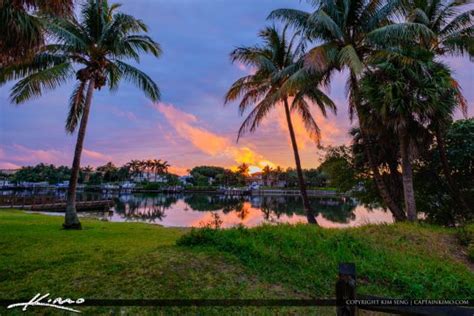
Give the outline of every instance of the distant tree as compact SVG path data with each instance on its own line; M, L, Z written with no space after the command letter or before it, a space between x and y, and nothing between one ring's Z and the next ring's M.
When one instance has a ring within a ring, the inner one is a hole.
M215 178L219 175L224 173L225 169L221 167L211 166L198 166L191 169L190 174L193 176L197 176L198 174L209 178Z
M249 176L250 169L248 164L244 163L243 163L237 167L237 173L240 175L245 178Z
M326 153L319 168L327 177L330 186L335 188L341 192L348 192L356 185L357 181L356 173L353 163L352 153L350 148L345 146L339 146L337 147L329 147L326 149Z
M267 185L267 182L271 179L272 171L273 171L271 167L268 165L266 165L262 170L262 174L263 180Z

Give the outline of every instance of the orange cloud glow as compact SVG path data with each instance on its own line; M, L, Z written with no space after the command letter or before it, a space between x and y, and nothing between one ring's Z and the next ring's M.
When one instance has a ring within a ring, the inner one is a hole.
M232 158L236 164L240 164L245 163L259 168L267 165L274 166L272 162L267 159L247 146L240 147L233 144L231 140L225 137L221 136L201 127L195 126L200 123L196 116L182 111L171 105L160 103L155 106L157 110L163 114L171 126L175 129L179 136L193 144L194 147L207 154L213 156L222 156Z

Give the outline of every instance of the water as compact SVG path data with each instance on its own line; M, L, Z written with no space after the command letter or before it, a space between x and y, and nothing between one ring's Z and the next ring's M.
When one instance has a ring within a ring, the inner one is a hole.
M257 196L237 197L228 197L220 195L200 194L184 194L176 195L154 194L128 194L114 197L115 205L112 212L106 213L81 213L82 216L94 217L113 222L143 222L171 227L200 227L208 225L214 226L218 222L219 227L230 227L238 225L253 227L265 223L307 223L300 197ZM311 204L317 215L318 223L324 227L347 227L358 226L371 223L392 223L393 219L391 214L381 209L369 209L350 199L325 199L311 198Z
M107 194L78 192L78 199L89 199L93 198L114 199L115 205L110 212L80 212L79 216L96 218L113 222L142 222L162 225L168 227L201 227L207 225L225 227L232 227L238 225L252 227L267 223L307 223L301 199L295 196L256 196L232 197L214 194L205 194L201 193L191 194ZM378 208L370 209L358 203L353 199L334 198L330 199L312 197L309 201L317 215L317 222L323 227L351 227L369 224L391 223L394 221L391 213ZM25 191L13 193L3 191L2 194L37 195L54 195L65 198L65 191L48 191L40 192ZM50 215L64 215L59 213L41 212Z

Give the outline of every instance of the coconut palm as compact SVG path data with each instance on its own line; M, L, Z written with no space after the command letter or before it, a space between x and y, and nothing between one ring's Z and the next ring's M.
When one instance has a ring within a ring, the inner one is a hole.
M147 32L147 27L143 22L129 15L117 11L119 4L110 5L106 0L99 1L89 0L82 7L80 19L68 18L52 18L46 27L51 37L51 44L45 45L30 61L2 69L0 73L0 85L9 80L22 79L13 86L10 96L12 102L18 104L42 95L46 90L55 89L71 78L75 78L77 82L70 99L69 105L70 109L66 122L66 132L73 133L79 125L68 194L64 229L80 229L81 227L76 211L76 189L81 157L91 104L94 91L99 90L107 85L111 90L117 90L119 82L123 79L137 86L153 101L159 100L160 94L158 87L148 75L124 61L131 58L138 62L140 61L140 53L150 53L157 57L161 54L159 45L141 32Z
M44 23L42 17L49 15L60 16L66 16L71 15L73 8L73 0L51 0L47 1L35 0L2 0L0 3L0 28L2 31L0 34L0 68L32 56L34 50L39 48L44 43L45 35Z
M316 71L330 73L335 70L342 70L347 69L349 74L347 82L351 117L353 112L359 114L361 105L359 98L359 78L366 66L367 62L378 49L378 45L391 43L395 45L418 38L428 41L432 39L433 34L425 25L411 22L401 23L393 23L390 18L401 8L399 0L382 2L378 0L347 1L343 0L321 0L311 2L315 9L311 13L295 9L279 9L272 12L269 18L283 21L292 25L302 32L308 40L316 44L307 54L305 58L305 66ZM406 216L391 196L373 156L373 151L369 141L363 141L364 147L374 179L382 199L397 220L403 220ZM365 140L369 139L363 116L358 115L361 134Z
M306 190L296 138L293 126L292 113L297 112L302 120L311 138L317 142L320 138L320 130L312 115L311 108L312 103L318 107L325 117L327 107L335 112L335 105L322 91L318 89L316 83L320 78L304 69L303 65L304 47L301 42L297 43L299 33L295 33L291 38L287 38L287 27L280 33L273 27L268 27L259 33L264 42L263 46L244 47L238 48L231 53L232 62L240 62L255 69L255 73L237 80L231 87L226 96L226 103L242 98L239 105L240 113L243 114L248 108L253 107L251 112L244 121L238 133L238 139L247 131L254 132L259 125L272 109L279 107L284 109L294 155L300 190L309 223L317 224L316 220L310 205Z
M408 21L422 24L429 28L434 34L434 38L430 41L423 42L425 48L437 55L449 55L460 56L467 55L472 59L474 56L474 10L465 6L471 2L470 0L459 1L455 0L409 0L407 4L405 11Z

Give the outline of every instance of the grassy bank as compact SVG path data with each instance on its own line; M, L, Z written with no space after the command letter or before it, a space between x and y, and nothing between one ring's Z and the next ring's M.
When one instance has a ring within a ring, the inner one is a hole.
M83 219L84 231L61 231L62 217L27 214L23 212L1 210L0 215L0 298L32 298L37 292L50 293L54 296L113 299L180 298L295 298L332 297L338 261L353 261L357 263L361 293L394 296L439 297L463 298L474 296L474 275L460 257L455 256L457 251L454 234L445 229L412 225L373 226L355 229L339 230L320 229L307 226L284 226L218 231L181 229L134 223L112 223ZM85 312L98 313L153 314L156 310L140 308L82 308ZM202 314L241 313L239 309L206 308L197 310ZM276 311L268 308L246 308L247 313L273 315ZM196 309L166 309L177 314L196 313ZM292 309L277 310L302 314L315 309ZM317 314L334 314L333 308L320 308Z
M176 246L176 240L187 230L135 223L111 223L94 220L82 220L84 231L65 231L61 229L62 217L27 214L23 212L0 210L0 299L32 298L36 293L49 293L53 296L69 297L73 298L130 299L243 298L264 298L295 297L294 293L278 283L265 282L254 276L234 258L211 251L196 251ZM81 308L83 312L115 314L154 314L156 310L141 308L116 308L112 312L107 308ZM192 314L194 309L166 309L166 314L171 311L181 315L184 310ZM221 309L204 309L205 314L223 314ZM259 309L261 313L271 315L271 310ZM0 315L5 315L5 310L0 307ZM51 312L48 308L45 312Z
M442 228L429 226L408 224L395 225L372 226L350 229L323 229L306 225L291 226L281 225L276 227L266 226L250 229L206 230L195 230L179 239L178 244L199 249L212 249L231 254L252 271L266 281L271 282L278 281L296 290L318 296L333 296L338 262L355 262L358 270L358 293L380 296L415 298L474 298L474 274L466 257L461 256L463 250L458 244L453 232Z

